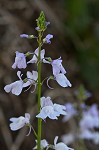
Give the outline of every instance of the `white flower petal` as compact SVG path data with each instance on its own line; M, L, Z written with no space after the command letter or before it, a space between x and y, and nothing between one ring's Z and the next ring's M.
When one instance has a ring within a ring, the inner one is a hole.
M22 117L16 118L18 119L14 122L10 124L10 126L11 130L15 131L21 128L25 125L25 118L21 116ZM11 120L15 119L13 118L14 119L9 119Z
M56 79L56 80L60 86L61 85L63 87L69 87L67 86L71 87L71 84L64 74L61 73L59 74L56 76L55 75Z
M29 124L30 120L30 114L29 113L25 113L25 123L28 124Z
M21 94L22 90L23 82L21 81L17 81L13 83L12 88L12 92L11 90L12 94L18 95L17 96Z
M14 131L18 130L24 126L25 125L19 125L21 124L17 125L13 123L10 124L10 128L13 132Z
M45 107L46 106L53 106L53 104L50 97L46 97L45 99L45 97L41 97L41 108Z
M16 68L16 64L15 62L12 66L13 70L14 69Z
M56 136L54 140L54 144L56 147L56 144L58 140L58 136Z
M47 147L48 145L48 141L47 143L46 139L42 139L44 140L41 140L41 149L43 149ZM33 150L37 149L37 145L33 148ZM36 141L36 145L37 144L37 140L34 141ZM47 150L47 149L46 148L46 150Z
M4 89L8 94L11 90L12 89L12 85L13 83L10 84L5 86Z
M5 86L4 89L7 93L12 92L12 94L18 95L21 94L22 90L23 82L21 80L17 80L19 81L16 81L10 84Z
M60 72L61 70L62 74L66 74L66 70L65 69L62 65L61 63L60 68Z
M38 54L38 50L40 49L37 48L34 53L36 53L32 56L34 57L29 61L28 60L27 64L32 63L37 63L38 59L37 60ZM41 61L43 59L45 54L45 50L43 50L45 49L41 50Z
M61 56L60 58L53 60L51 63L53 71L53 75L55 76L60 73L65 74L66 72L65 68L62 66L62 61Z
M56 120L59 119L55 116L58 116L57 113L56 114L53 110L48 116L49 118L53 120L56 119Z
M58 137L57 135L54 140L54 142L55 150L72 150L74 149L70 148L62 142L57 143Z
M12 117L14 118L10 118L10 121L15 123L18 122L18 118Z
M46 115L45 113L42 109L39 114L35 116L38 118L42 118L43 120L47 117L47 113Z
M29 71L27 71L27 77L28 79L32 79L33 78L33 74Z
M66 107L62 105L56 104L54 104L54 110L60 114L58 115L62 114L60 115L67 115L66 111Z
M48 141L47 143L46 139L42 139L44 140L41 140L41 148L43 149L47 147L48 145Z
M32 71L32 73L29 71L27 71L27 78L32 80L36 81L38 77L38 72L36 71Z
M10 123L10 126L11 130L15 131L20 129L21 128L26 124L29 124L30 122L30 114L26 113L25 112L25 117L21 116L17 118L12 117L14 118L10 118L10 121L13 123ZM31 129L30 130L31 132Z
M40 112L36 117L44 119L47 117L49 117L51 119L57 119L57 114L54 110L52 106L46 106L42 108Z
M38 50L38 48L37 48L34 53L33 58L31 60L27 62L27 64L32 63L37 63Z
M55 150L72 150L74 149L70 148L62 142L61 142L57 144L56 143Z
M17 71L17 76L18 76L21 81L22 79L21 78L22 74L21 76L21 71Z
M53 71L53 75L55 76L60 73L60 69L61 68L57 67L57 65L52 65L53 69L52 67Z
M36 71L32 71L33 76L33 80L36 81L38 78L38 72Z
M87 129L84 130L83 129L79 137L83 139L88 139L89 140L93 139L93 133Z
M44 49L42 50L41 51L41 60L45 59L44 58L45 53L45 49Z
M72 133L68 133L70 134L66 134L61 137L61 138L63 142L63 143L68 144L69 144L73 143L76 139L75 135Z
M25 113L25 118L28 118L30 121L30 114L29 113Z

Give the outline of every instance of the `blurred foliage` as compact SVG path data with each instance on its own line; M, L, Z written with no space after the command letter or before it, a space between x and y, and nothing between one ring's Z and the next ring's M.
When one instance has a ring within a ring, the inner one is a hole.
M80 102L81 103L82 103L90 97L91 97L91 93L88 92L83 85L80 85L78 89L78 90L75 91L75 94L77 98Z
M99 19L99 1L97 0L68 0L64 1L65 4L65 8L67 12L67 18L65 22L66 26L68 26L71 31L72 42L74 42L75 48L74 50L73 48L73 53L74 53L77 59L77 61L79 65L82 77L86 82L91 89L95 89L99 87Z

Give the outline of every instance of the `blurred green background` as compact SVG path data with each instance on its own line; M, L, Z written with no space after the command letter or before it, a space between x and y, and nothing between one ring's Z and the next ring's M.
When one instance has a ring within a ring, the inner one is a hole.
M81 84L89 91L91 92L92 96L88 101L88 105L95 103L99 104L99 0L16 0L0 0L0 150L20 150L32 149L34 145L34 138L33 134L28 137L25 136L27 131L24 129L18 132L14 133L10 131L9 126L9 119L13 116L17 116L24 115L25 112L31 112L31 115L35 115L37 112L36 93L32 94L28 92L24 92L18 97L11 94L7 94L3 89L5 85L17 80L16 74L17 70L13 70L11 67L14 61L15 51L19 51L24 53L28 51L33 51L37 48L37 44L35 41L24 39L20 39L19 35L23 33L32 34L36 34L35 28L36 26L36 18L38 18L40 11L43 10L45 14L47 19L51 24L49 25L45 35L49 33L54 35L51 45L45 45L44 47L46 50L46 56L50 56L53 59L57 58L61 56L63 60L63 65L66 69L68 78L72 84L72 88L63 89L56 84L52 82L52 87L56 87L54 91L49 90L45 83L42 91L42 95L49 96L56 102L63 104L70 101L73 102L77 102L74 96L74 92L78 89ZM47 138L52 143L55 136L57 135L61 136L65 132L66 125L62 124L60 118L59 123L56 121L47 121L48 123L43 125L44 130L43 137ZM51 69L47 66L42 67L42 78L51 74ZM33 70L32 65L30 65L27 69L22 71L22 73L26 73L26 70ZM33 121L35 129L37 127L37 119L34 119ZM78 144L76 141L76 145L74 142L73 144L77 150ZM89 150L93 149L93 145L89 148Z

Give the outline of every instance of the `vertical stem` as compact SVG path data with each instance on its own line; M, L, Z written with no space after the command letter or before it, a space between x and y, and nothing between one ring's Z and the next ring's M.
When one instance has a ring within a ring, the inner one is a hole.
M42 35L41 37L41 31L39 31L39 35L38 42L39 46L38 59L38 114L40 111L40 104L41 90L41 48L42 40L41 42L42 38L41 40ZM38 118L38 134L37 145L37 149L40 150L41 150L41 131L42 123L42 119L40 118Z

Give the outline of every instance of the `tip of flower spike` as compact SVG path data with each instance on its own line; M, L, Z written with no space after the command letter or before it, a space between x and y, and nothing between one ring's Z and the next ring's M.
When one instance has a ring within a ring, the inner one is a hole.
M36 18L37 24L36 30L39 31L43 31L44 32L49 24L50 24L50 22L46 22L45 15L43 11L42 10L39 16L37 20Z

